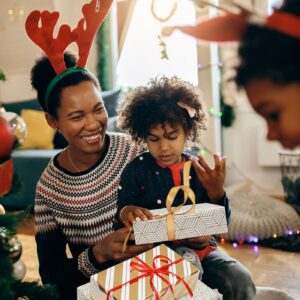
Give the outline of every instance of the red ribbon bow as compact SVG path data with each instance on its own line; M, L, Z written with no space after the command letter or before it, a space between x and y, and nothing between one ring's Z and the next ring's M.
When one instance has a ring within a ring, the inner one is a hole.
M109 290L107 294L106 300L109 300L110 294L117 290L118 290L127 284L132 284L145 277L150 276L150 285L155 295L155 300L159 300L159 293L153 284L153 280L155 275L158 277L168 285L174 295L174 290L172 285L169 280L168 280L161 275L168 275L170 274L174 276L183 283L191 297L193 296L193 292L189 286L183 278L173 272L169 271L169 267L180 262L184 260L184 258L177 259L176 261L172 261L171 259L166 256L162 255L158 255L153 258L152 267L150 266L138 257L134 257L138 262L130 261L130 266L142 274L120 285ZM157 260L165 264L158 268L156 265Z

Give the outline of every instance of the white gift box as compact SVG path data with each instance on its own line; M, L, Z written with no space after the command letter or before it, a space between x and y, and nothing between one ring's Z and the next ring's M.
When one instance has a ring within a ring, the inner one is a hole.
M210 289L210 288L200 281L198 281L196 286L194 290L193 291L194 295L192 299L195 300L221 300L223 299L222 295L218 293L218 291ZM92 300L91 296L90 298L91 284L89 283L86 284L81 286L77 288L77 300ZM192 298L188 296L183 296L183 297L178 300L189 300Z
M223 206L207 203L195 204L195 212L183 214L184 213L191 209L192 205L185 205L174 214L174 222L175 240L177 240L194 237L214 235L217 234L227 233L228 229L226 218L225 208ZM135 242L137 245L151 243L161 242L169 240L166 218L168 212L166 208L160 209L151 210L151 213L156 216L165 216L160 218L151 220L143 221L137 218L137 222L133 226L135 238Z

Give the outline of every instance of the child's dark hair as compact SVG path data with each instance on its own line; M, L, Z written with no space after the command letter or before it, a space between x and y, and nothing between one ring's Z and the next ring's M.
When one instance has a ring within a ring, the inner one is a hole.
M201 102L199 93L191 84L176 77L168 78L163 76L153 79L146 87L139 87L133 90L126 95L123 104L119 113L118 126L129 133L134 141L138 143L144 143L152 127L158 124L168 123L175 128L177 124L182 124L185 132L189 134L188 139L194 142L199 142L200 129L205 129L207 120L206 109L203 103ZM190 117L186 109L179 106L177 102L182 102L195 109L196 113L194 117Z
M270 29L264 27L253 25L249 25L241 42L239 49L240 64L237 68L236 82L238 86L243 86L254 79L269 79L274 83L283 84L295 82L300 82L300 40ZM300 0L287 0L279 10L285 12L298 16L300 18Z
M45 96L47 88L52 79L56 76L56 74L50 62L47 57L44 55L37 60L31 71L31 84L33 88L37 91L37 97L40 105L44 111L46 111L54 117L57 118L57 110L60 105L60 98L62 90L67 87L76 85L84 81L91 81L96 87L100 89L100 86L98 80L92 73L88 72L78 72L70 74L59 81L51 93L48 102L48 107L46 110L45 103ZM69 52L64 52L64 58L67 68L75 67L78 59L73 53Z

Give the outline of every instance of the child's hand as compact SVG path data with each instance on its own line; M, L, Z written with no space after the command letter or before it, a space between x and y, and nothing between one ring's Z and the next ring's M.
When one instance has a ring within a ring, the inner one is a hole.
M130 205L129 206L125 206L120 212L120 218L123 222L126 227L130 229L131 229L133 224L136 223L136 218L138 217L142 220L149 220L154 218L150 211L147 209L141 207Z
M210 168L201 155L198 155L199 162L192 158L191 159L192 163L198 178L203 186L206 190L209 198L213 203L217 203L224 195L225 192L224 189L225 172L226 166L226 158L224 157L220 158L218 155L214 154L214 158L215 164L214 168Z

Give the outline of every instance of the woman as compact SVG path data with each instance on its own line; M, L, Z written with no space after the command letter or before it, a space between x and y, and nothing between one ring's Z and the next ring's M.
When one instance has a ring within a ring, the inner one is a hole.
M88 282L90 275L108 267L118 261L126 259L149 249L152 245L144 246L128 245L126 253L122 254L122 245L127 233L125 228L113 232L113 217L116 211L117 192L120 175L125 165L137 155L138 149L126 140L125 135L106 133L108 117L101 95L98 81L93 74L85 69L70 72L58 81L50 93L46 92L51 81L57 76L47 57L43 56L36 63L31 72L31 80L33 88L37 91L38 100L45 113L48 124L53 128L60 131L67 141L69 145L51 160L42 175L37 185L35 204L36 239L40 273L43 283L51 283L57 285L64 299L76 299L76 287ZM65 65L69 69L76 65L77 58L69 53L64 54ZM67 244L73 257L68 258L66 248Z

